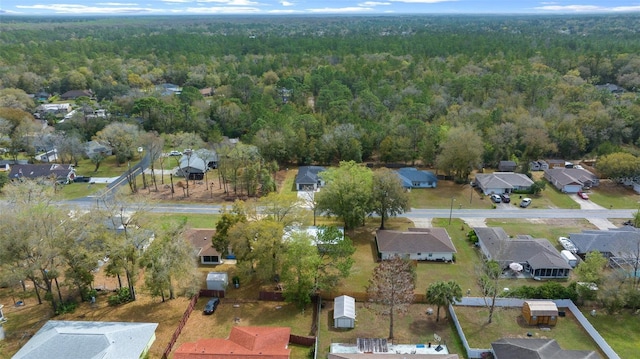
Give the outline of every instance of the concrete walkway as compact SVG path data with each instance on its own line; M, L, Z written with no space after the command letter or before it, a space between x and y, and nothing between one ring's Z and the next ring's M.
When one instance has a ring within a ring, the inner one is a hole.
M582 199L576 194L568 194L572 200L573 200L579 205L581 210L604 210L607 209L589 200ZM612 228L616 228L616 226L606 218L586 218L589 222L601 230L611 229Z

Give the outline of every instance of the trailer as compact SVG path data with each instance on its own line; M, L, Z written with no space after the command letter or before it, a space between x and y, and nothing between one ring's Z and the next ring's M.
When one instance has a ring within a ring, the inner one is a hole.
M563 250L561 251L561 255L573 269L574 268L576 267L578 263L578 259L574 254L567 250Z

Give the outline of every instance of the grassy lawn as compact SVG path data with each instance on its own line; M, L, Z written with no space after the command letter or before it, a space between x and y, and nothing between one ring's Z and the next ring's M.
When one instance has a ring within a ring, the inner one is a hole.
M82 182L72 183L60 187L59 195L61 198L66 200L84 197L94 194L102 190L106 189L107 185L103 183L94 183L94 184Z
M534 219L487 219L486 224L491 227L502 227L506 233L512 236L523 234L528 234L535 238L547 238L557 249L561 250L562 248L556 239L561 236L567 237L569 233L578 233L588 229L598 229L586 219L546 219L542 221L538 221Z
M566 317L559 319L556 325L551 327L551 331L543 331L537 326L529 326L524 320L521 313L521 308L495 308L492 323L487 324L489 309L485 307L469 307L455 306L455 312L462 325L466 337L471 347L476 348L490 348L491 342L503 338L511 337L516 338L527 338L527 333L531 333L533 338L551 338L556 340L562 349L571 350L599 350L597 346L579 324L571 312L566 311Z
M319 337L320 337L318 358L327 358L331 343L354 343L357 337L376 338L389 338L389 317L380 315L372 306L361 303L356 303L356 323L354 329L334 329L333 324L333 302L327 301L321 312L319 326ZM440 321L436 323L434 316L426 316L426 310L429 306L425 304L415 304L410 306L408 313L401 315L396 315L394 322L394 337L397 343L416 344L434 342L434 333L442 337L443 343L447 345L450 353L463 353L463 348L451 321L444 319L442 312Z
M117 177L121 175L128 169L128 163L121 164L118 166L116 162L115 156L109 156L101 163L97 172L94 172L95 166L90 159L83 159L78 162L78 166L75 167L77 175L95 177ZM139 158L135 157L130 163L132 167L139 162Z
M629 187L627 187L620 185L608 180L601 180L599 186L594 188L588 192L590 200L606 208L622 209L620 208L640 209L640 194L638 194Z
M450 208L452 197L454 200L454 204L455 208L475 209L483 209L494 208L488 197L472 187L468 184L457 184L452 181L440 180L438 184L437 188L431 188L413 189L409 192L410 200L410 206L414 208Z
M145 227L154 228L161 228L162 224L169 223L177 223L181 221L186 220L187 227L194 228L214 228L220 216L219 215L203 214L172 214L146 213L144 221L148 221Z
M632 358L638 356L638 343L640 343L640 318L638 312L627 311L614 315L607 315L603 310L599 311L595 317L589 314L590 309L583 309L583 314L621 358Z

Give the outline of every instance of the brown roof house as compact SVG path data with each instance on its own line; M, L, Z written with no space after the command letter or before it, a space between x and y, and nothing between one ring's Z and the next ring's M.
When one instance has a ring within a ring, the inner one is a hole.
M173 356L174 359L286 359L290 358L290 350L288 346L290 335L290 328L284 327L251 327L233 326L228 339L215 338L201 339L195 342L187 342L178 347Z
M582 168L551 168L544 171L544 177L555 187L562 192L567 193L576 193L584 189L599 186L599 178L591 172Z
M521 338L503 338L491 344L495 359L511 359L515 358L522 359L601 359L600 355L593 351L563 350L559 345L555 339Z
M379 230L376 233L376 242L379 258L385 260L393 257L398 256L413 260L443 261L448 262L453 261L456 250L454 245L450 237L444 228L411 228L407 231Z
M77 99L79 97L85 97L92 98L94 94L91 90L70 90L59 96L63 100Z
M523 317L529 325L554 325L557 323L558 313L558 309L555 303L551 301L525 301L523 305L522 312Z
M521 274L535 278L568 278L570 273L571 267L558 251L547 239L541 238L533 238L528 235L520 235L515 238L510 238L508 234L500 227L478 227L473 229L477 236L478 240L478 244L484 256L488 259L497 261L505 271L509 271L511 263L519 263L522 267Z
M185 237L191 242L195 249L196 254L201 264L210 265L221 264L223 261L222 256L212 245L212 237L216 234L216 229L189 229L185 231Z

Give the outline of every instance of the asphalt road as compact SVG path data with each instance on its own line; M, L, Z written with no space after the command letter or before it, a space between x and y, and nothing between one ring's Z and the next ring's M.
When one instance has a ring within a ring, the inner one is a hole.
M530 208L522 209L456 209L454 206L453 210L447 209L413 209L399 217L422 218L447 218L451 215L452 218L539 218L547 219L552 218L598 218L602 219L613 218L632 218L636 209L544 209L534 209ZM216 204L194 204L172 203L161 203L152 206L150 211L156 213L197 214L218 214L223 206ZM89 209L96 205L96 198L82 198L64 202L63 204L79 207L85 209Z

